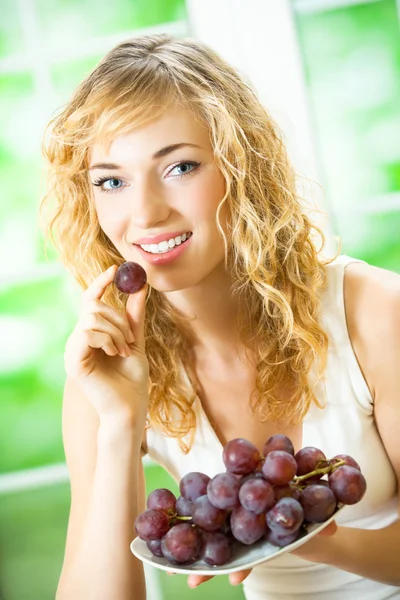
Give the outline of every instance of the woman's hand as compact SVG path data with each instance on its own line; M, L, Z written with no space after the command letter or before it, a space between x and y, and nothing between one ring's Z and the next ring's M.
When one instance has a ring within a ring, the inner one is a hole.
M336 522L333 521L323 529L307 543L306 543L290 553L311 562L324 562L323 558L326 547L329 542L326 538L332 537L336 532L338 528Z
M252 569L244 570L229 574L229 581L231 585L238 585L243 582L250 573L251 573ZM188 578L188 586L191 588L195 588L201 584L207 582L215 576L213 576L190 575Z
M147 415L149 371L148 361L145 352L144 329L145 302L147 286L128 298L126 314L104 303L101 299L108 286L113 282L117 267L113 265L97 277L83 294L81 312L77 325L67 341L65 355L65 366L67 374L79 385L96 410L100 417L116 414L139 417L144 422Z
M336 532L337 528L336 522L333 521L322 530L313 538L308 542L290 553L313 562L317 562L317 560L312 560L318 556L318 550L320 550L325 541L320 538L332 536ZM231 585L238 585L244 581L252 571L252 569L231 573L229 576L229 581ZM188 578L188 584L190 588L194 588L203 583L213 578L213 576L190 575Z

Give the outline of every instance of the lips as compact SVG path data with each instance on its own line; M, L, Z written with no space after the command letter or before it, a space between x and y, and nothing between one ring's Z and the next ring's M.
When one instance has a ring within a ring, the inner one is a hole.
M137 250L146 263L156 266L168 265L178 260L181 255L186 252L192 241L193 235L190 235L186 241L176 246L171 250L166 252L158 253L151 253L146 251L139 245L135 246Z
M157 244L164 241L168 241L172 238L180 236L186 233L192 233L188 230L182 230L178 231L172 232L158 234L158 235L140 238L133 243L136 245L140 245Z

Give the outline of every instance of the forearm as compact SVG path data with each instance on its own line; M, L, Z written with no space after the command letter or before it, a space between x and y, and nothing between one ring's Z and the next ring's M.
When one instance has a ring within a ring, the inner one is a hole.
M324 562L346 571L355 573L363 577L391 585L400 586L400 519L390 525L380 530L367 530L344 527L339 527L336 533L330 538L320 538L321 550L319 562Z
M129 545L134 536L134 523L138 510L137 493L138 471L140 456L140 441L125 423L101 424L98 431L97 460L84 528L81 533L79 543L69 564L64 566L57 595L57 600L109 600L113 597L117 600L145 600L145 585L142 564L130 552Z

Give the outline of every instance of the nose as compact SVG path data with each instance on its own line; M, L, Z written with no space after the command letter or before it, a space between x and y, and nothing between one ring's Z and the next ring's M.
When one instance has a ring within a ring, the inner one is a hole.
M131 224L138 231L145 231L154 227L154 226L167 220L171 210L163 194L162 189L149 179L145 178L135 181L132 191Z

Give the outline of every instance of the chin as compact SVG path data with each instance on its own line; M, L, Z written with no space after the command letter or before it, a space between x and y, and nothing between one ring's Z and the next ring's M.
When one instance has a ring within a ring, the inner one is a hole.
M165 293L176 292L185 290L196 287L201 282L202 278L197 272L195 278L193 272L185 274L184 273L164 275L160 274L153 277L151 273L148 270L148 282L151 287L161 293Z

